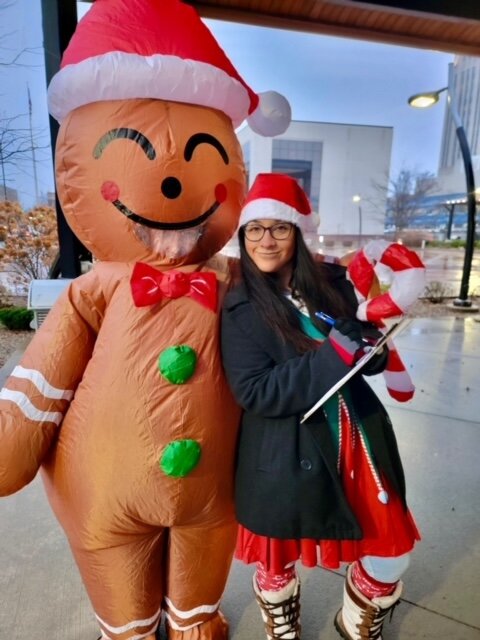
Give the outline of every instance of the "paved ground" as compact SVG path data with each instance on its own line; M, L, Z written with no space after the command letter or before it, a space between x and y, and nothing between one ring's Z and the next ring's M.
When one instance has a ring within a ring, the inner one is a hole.
M409 501L423 535L405 579L406 587L402 603L383 633L384 640L472 640L480 638L480 468L478 461L480 446L480 324L469 317L462 319L413 319L396 342L417 384L416 398L405 406L392 402L386 393L380 375L371 383L388 408L395 426L406 470ZM19 493L0 501L0 640L95 640L98 634L89 605L64 538L46 503L40 481L36 481ZM331 622L341 600L342 582L341 572L302 570L303 590L302 602L303 640L339 640ZM262 640L264 636L250 588L251 568L234 563L222 607L231 622L231 640ZM0 372L0 386L17 359L17 353Z
M438 281L443 283L450 294L458 295L460 291L460 284L463 272L465 251L463 248L453 248L449 249L435 248L428 248L417 251L427 267L427 276L429 281ZM469 282L469 294L478 296L480 293L480 256L477 250L472 257L471 270Z

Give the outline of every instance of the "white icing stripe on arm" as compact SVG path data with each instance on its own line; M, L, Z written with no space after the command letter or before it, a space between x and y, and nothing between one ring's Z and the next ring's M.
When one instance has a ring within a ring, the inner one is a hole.
M43 423L44 422L52 422L59 425L63 418L63 414L60 412L50 412L42 411L36 408L24 393L4 388L0 391L0 400L4 400L11 401L16 404L25 416L30 420Z
M71 400L74 393L72 390L67 390L59 389L49 384L43 375L39 371L32 369L27 369L17 365L12 372L11 376L31 381L46 398L53 399L60 399Z

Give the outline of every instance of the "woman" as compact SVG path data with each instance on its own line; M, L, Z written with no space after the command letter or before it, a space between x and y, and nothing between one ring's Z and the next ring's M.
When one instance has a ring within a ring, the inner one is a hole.
M222 347L225 371L234 394L243 409L236 475L236 510L240 525L236 557L247 563L256 562L254 589L262 614L268 639L300 639L299 608L300 587L294 564L299 558L305 566L337 567L343 562L351 563L347 570L343 605L335 619L335 628L345 640L380 638L384 618L399 599L403 588L399 578L408 566L409 554L420 535L406 506L404 476L391 423L386 411L360 373L354 377L304 423L299 424L303 414L355 364L370 339L381 336L377 330L355 319L357 303L352 286L346 279L344 266L314 261L302 236L312 217L309 201L295 180L283 174L260 174L249 192L240 220L239 237L243 282L226 297L222 319ZM362 370L362 375L382 372L388 354L375 355ZM317 311L337 319L332 326L317 318Z

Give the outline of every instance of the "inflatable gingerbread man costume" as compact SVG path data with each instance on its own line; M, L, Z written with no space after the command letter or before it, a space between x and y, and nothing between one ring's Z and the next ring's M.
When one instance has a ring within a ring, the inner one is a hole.
M215 256L235 231L245 190L244 160L233 129L248 116L251 127L268 136L284 131L290 119L288 103L275 93L261 98L245 84L193 9L176 0L98 0L80 23L48 92L50 111L61 123L56 156L57 189L69 225L97 259L93 270L74 281L51 311L0 394L0 496L14 493L33 479L40 467L51 506L66 533L104 637L116 640L153 639L164 610L170 639L226 640L228 627L217 608L227 580L236 534L232 500L233 459L239 412L227 386L219 358L218 313L229 279L227 260Z

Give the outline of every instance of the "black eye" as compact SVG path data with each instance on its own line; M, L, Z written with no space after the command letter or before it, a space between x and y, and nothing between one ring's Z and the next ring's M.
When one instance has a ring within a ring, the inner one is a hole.
M163 194L166 198L173 199L177 198L180 194L182 190L182 186L180 182L177 178L173 177L168 177L163 180L161 186L161 190Z

